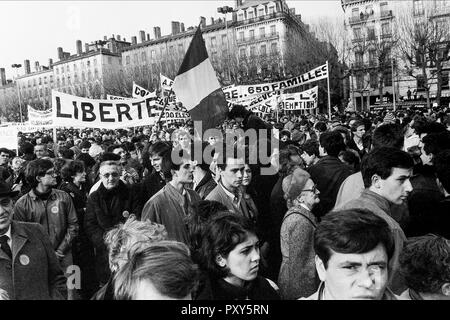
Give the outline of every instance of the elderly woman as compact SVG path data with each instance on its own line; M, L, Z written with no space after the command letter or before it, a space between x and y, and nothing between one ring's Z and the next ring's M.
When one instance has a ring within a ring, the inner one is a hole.
M309 296L315 292L319 284L319 280L316 273L315 262L315 255L313 246L314 232L317 226L317 221L311 210L319 201L319 192L307 172L299 168L284 179L282 187L287 201L288 209L285 215L282 223L280 237L282 257L282 262L278 282L281 294L284 299L297 299L303 296Z
M258 275L260 260L259 240L256 234L254 224L248 218L229 212L216 214L206 227L199 256L200 260L200 267L204 270L207 280L197 298L199 300L279 300L276 285L271 281Z
M118 271L127 261L129 254L133 251L144 248L149 245L157 241L166 240L167 238L167 233L164 226L148 221L137 221L135 216L131 215L125 223L120 224L105 235L105 243L108 249L108 253L109 267L111 271L111 275L107 283L94 295L93 300L113 300L114 296L114 287L113 278Z

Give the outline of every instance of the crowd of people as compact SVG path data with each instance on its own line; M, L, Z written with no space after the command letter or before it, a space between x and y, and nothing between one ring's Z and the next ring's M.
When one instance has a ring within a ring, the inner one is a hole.
M331 118L320 114L297 115L293 113L261 118L242 106L235 105L213 135L201 137L190 121L116 130L61 128L54 139L51 130L19 135L18 150L0 149L0 299L138 300L149 299L241 300L336 300L351 299L406 300L450 299L450 109L334 113ZM259 150L264 146L268 161L262 160ZM246 134L255 131L253 142Z

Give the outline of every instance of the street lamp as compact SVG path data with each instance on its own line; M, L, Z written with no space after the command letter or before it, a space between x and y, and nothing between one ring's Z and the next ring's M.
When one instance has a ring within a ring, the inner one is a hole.
M20 87L17 80L18 76L18 69L23 66L20 64L12 64L12 66L11 67L15 69L16 77L16 82L18 93L19 104L20 118L21 123L23 123L23 118L22 114L21 101L20 91Z
M228 31L227 24L227 13L230 13L234 11L232 7L226 6L221 7L217 8L217 12L225 15L225 24L227 40L228 56L228 64L232 63L231 62L230 55L230 48ZM228 77L230 80L231 82L231 75L230 66L229 64L227 68L228 70Z

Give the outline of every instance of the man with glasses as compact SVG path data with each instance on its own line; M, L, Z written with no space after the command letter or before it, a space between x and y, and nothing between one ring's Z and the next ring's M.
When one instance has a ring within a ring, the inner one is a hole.
M121 167L118 161L105 161L100 164L99 174L101 182L97 190L90 194L87 201L85 220L85 230L95 249L96 269L98 279L102 287L108 280L110 274L107 249L103 240L105 233L118 224L126 221L130 214L134 214L139 218L142 206L139 198L139 194L135 187L128 186L120 179L121 173Z
M53 164L50 160L42 159L38 159L30 162L27 167L25 174L26 179L31 186L31 190L20 198L17 202L14 208L14 219L18 221L38 223L43 227L49 237L54 250L63 270L73 264L72 257L72 242L78 233L78 223L75 208L71 198L66 192L53 188L56 184L56 175ZM69 299L73 298L73 290L69 290Z
M5 291L9 299L20 300L64 299L66 292L65 278L58 262L54 251L48 237L42 227L36 224L13 221L14 204L12 199L17 196L18 191L11 191L11 189L5 182L0 182L0 288Z

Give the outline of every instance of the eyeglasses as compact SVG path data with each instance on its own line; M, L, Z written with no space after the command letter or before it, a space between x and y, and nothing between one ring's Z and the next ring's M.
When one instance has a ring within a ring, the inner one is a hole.
M102 175L104 178L108 179L110 177L116 178L120 176L119 173L115 172L111 172L113 173L106 173Z
M302 190L302 192L309 191L313 192L314 193L318 192L316 191L318 190L316 185L315 185L310 189L306 189Z

